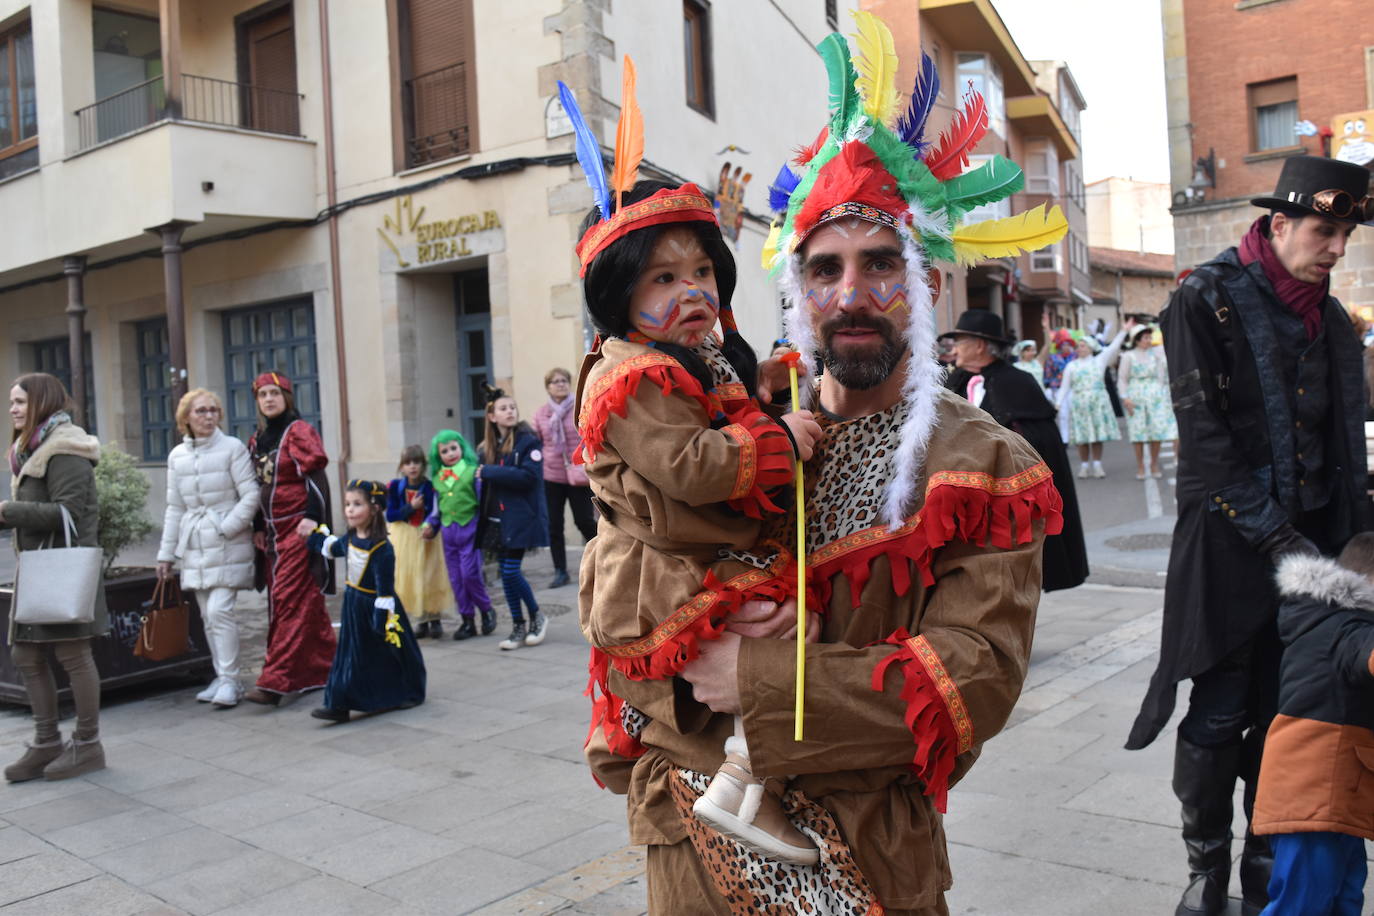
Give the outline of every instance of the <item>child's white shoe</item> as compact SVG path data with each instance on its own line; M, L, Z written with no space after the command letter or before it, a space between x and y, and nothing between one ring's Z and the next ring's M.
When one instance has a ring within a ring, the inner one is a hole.
M733 839L766 859L798 865L813 866L819 863L819 852L809 838L793 825L782 810L779 783L775 780L758 780L752 773L744 742L732 736L726 743L726 758L702 796L694 803L693 810L696 817L722 834Z

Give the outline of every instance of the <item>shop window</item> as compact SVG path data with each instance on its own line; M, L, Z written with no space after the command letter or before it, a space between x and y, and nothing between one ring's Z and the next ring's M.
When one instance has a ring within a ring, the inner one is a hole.
M962 96L965 88L969 84L984 97L987 107L990 129L1002 137L1006 137L1005 103L1002 74L999 65L989 54L960 52L956 56L956 81L958 94Z
M396 0L397 43L401 61L401 118L404 135L404 168L411 168L471 153L476 150L477 110L475 44L472 0Z
M1044 194L1054 196L1059 195L1059 166L1056 149L1048 138L1038 137L1027 139L1025 145L1025 192L1032 194Z
M226 382L226 407L228 432L246 442L256 429L258 420L251 382L263 371L275 370L285 373L292 381L296 409L302 419L321 429L321 417L313 309L310 298L301 298L273 304L234 310L223 314L223 333Z
M175 419L175 405L172 399L170 352L166 317L138 322L135 326L136 345L142 427L142 458L147 461L163 461L180 438Z
M29 345L32 371L50 374L58 378L70 393L72 388L69 337L63 336L34 342ZM91 334L87 331L84 336L84 360L87 415L81 426L93 434L97 431Z
M484 438L486 401L483 384L492 378L491 313L487 270L483 269L454 274L454 292L457 315L461 413L460 429L475 448Z
M17 28L0 34L0 179L38 167L38 132L32 30L26 22Z
M1295 128L1298 117L1298 88L1296 76L1262 83L1251 84L1246 88L1251 114L1252 150L1256 152L1293 147L1298 144Z
M714 118L711 30L710 30L709 7L703 0L683 0L684 32L684 51L686 86L686 101L689 106L707 117Z

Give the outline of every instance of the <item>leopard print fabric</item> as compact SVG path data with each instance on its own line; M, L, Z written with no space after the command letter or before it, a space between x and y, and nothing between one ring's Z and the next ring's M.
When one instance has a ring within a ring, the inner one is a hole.
M717 889L735 916L790 916L801 913L823 916L881 916L883 910L861 872L830 813L795 790L789 790L782 799L784 810L795 826L813 840L822 853L819 866L809 867L767 861L697 820L692 811L693 802L705 791L710 777L682 767L670 781L670 793L699 859Z
M819 419L824 433L822 443L804 469L807 486L806 504L808 517L807 550L813 552L847 536L882 524L882 497L892 472L893 460L899 446L901 429L909 408L903 400L885 411L853 420L837 420L823 416ZM783 517L777 517L765 532L758 546L748 551L730 551L730 557L760 569L768 569L779 553L778 544L794 550L796 517L791 510Z
M624 732L633 739L639 740L644 729L650 721L648 716L627 702L623 702L620 711L621 726Z
M717 389L721 386L728 383L740 383L741 379L721 349L721 345L714 335L710 335L692 351L705 362L713 378L713 382Z

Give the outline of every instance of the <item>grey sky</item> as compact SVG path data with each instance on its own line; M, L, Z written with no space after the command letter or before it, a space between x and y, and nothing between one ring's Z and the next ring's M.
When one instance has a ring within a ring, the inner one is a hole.
M1089 106L1082 116L1084 179L1089 182L1112 176L1131 177L1139 180L1165 182L1169 181L1161 18L1158 0L994 0L994 5L1027 59L1059 59L1067 62Z

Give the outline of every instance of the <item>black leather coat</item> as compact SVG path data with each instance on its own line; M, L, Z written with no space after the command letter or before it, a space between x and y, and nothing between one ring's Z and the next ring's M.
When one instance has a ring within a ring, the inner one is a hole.
M1243 267L1233 247L1191 273L1160 317L1180 438L1177 484L1178 513L1166 583L1160 660L1126 746L1143 748L1157 736L1173 710L1177 682L1203 673L1274 621L1278 605L1273 566L1256 546L1284 523L1297 524L1302 516L1299 489L1302 470L1295 442L1298 358L1280 342L1280 330L1291 326L1291 311L1277 297L1258 262ZM1365 398L1361 348L1346 311L1330 296L1322 306L1329 403L1324 424L1324 474L1332 492L1325 515L1324 543L1335 550L1370 524L1363 427Z

